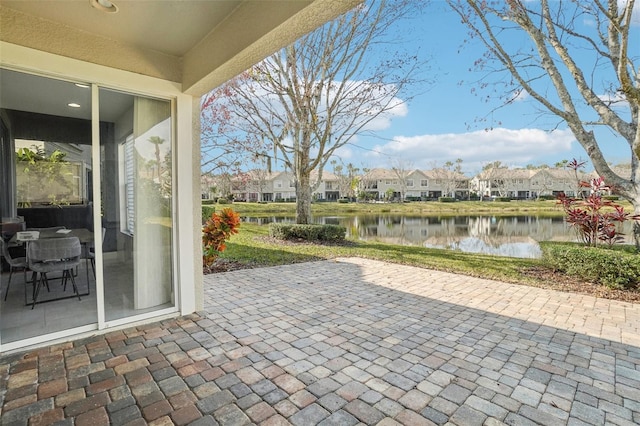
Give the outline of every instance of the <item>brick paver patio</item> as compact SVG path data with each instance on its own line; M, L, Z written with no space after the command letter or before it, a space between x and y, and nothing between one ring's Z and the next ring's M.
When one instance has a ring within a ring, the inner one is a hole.
M640 305L545 290L367 260L350 258L205 276L205 310L197 314L0 358L0 424L5 425L186 425L287 425L425 424L482 425L512 424L630 425L640 423Z

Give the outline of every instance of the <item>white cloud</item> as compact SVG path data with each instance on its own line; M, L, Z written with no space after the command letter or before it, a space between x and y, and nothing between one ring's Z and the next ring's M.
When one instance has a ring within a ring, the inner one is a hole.
M538 129L524 129L514 130L502 128L497 128L492 130L461 133L422 135L410 137L398 136L386 144L377 146L371 151L364 154L366 161L370 162L372 167L388 167L393 158L410 161L418 168L431 168L434 163L439 164L459 158L463 159L464 168L470 170L476 169L489 162L498 160L508 165L525 165L539 158L570 152L575 138L570 130L557 130L549 132Z
M624 96L619 92L614 93L608 93L601 95L597 95L600 99L613 107L621 107L628 108L629 104L625 96Z
M635 25L636 25L640 24L640 8L637 2L633 4L633 9L631 15L631 23ZM621 11L625 8L628 2L628 0L619 0L617 1L618 5L618 9Z
M525 90L523 89L518 90L520 91L514 91L512 100L515 102L520 102L526 100L530 97L529 93Z
M383 130L389 128L391 124L392 119L396 117L405 117L408 113L408 109L406 103L400 99L395 96L389 105L393 105L386 111L381 113L364 126L364 130L368 130L372 131Z
M334 156L339 158L346 164L352 162L357 158L354 154L353 148L347 145L344 145L336 150L334 154Z

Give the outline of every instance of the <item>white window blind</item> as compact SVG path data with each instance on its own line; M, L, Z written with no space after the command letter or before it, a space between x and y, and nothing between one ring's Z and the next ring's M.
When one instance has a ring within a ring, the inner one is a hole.
M124 142L124 163L125 185L125 216L124 221L126 224L125 231L133 236L135 228L135 204L134 199L135 177L135 166L134 143L133 135L129 135Z

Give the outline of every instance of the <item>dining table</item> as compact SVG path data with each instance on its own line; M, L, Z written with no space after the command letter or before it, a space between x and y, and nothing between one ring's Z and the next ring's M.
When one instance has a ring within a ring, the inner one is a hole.
M28 229L24 231L20 231L13 235L9 241L9 245L13 246L24 245L28 245L30 241L53 238L77 237L83 248L84 253L87 253L89 244L94 242L94 234L91 230L84 228L69 229L63 228L38 228ZM78 294L59 296L36 301L36 304L66 299L81 296L86 296L90 295L90 287L88 267L86 267L87 283L86 292ZM25 306L33 305L33 296L30 302L27 297L27 286L25 282ZM33 283L35 277L30 281Z

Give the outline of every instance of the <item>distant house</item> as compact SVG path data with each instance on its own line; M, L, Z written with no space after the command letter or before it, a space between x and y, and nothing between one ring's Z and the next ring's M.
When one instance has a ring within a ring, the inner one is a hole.
M400 194L403 187L398 176L393 170L380 168L374 168L364 175L361 180L362 191L368 194L374 199L386 199L388 194L392 198L400 198Z
M231 184L230 192L234 200L241 201L255 202L260 201L292 201L296 199L295 176L290 172L283 171L269 172L262 170L252 170L248 172L238 174L230 178ZM315 190L313 191L313 195L316 200L324 200L335 201L340 197L340 193L337 176L329 172L323 171L322 180ZM312 183L317 180L318 173L312 173L311 177Z
M582 189L579 184L580 181L589 180L592 175L580 171L576 174L573 170L560 168L519 169L499 168L492 168L482 172L471 179L471 189L483 197L506 197L514 199L534 199L541 196L553 196L564 193L570 196L576 196Z
M576 172L570 169L552 168L539 170L533 177L531 184L531 189L533 197L538 196L555 196L561 193L574 197L580 194L584 189L580 184L581 181L586 181L590 180L590 176L581 171Z
M503 166L498 168L490 168L481 172L472 179L472 189L481 197L505 197L526 199L536 197L532 192L532 177L539 171L531 169L510 169Z
M317 188L313 193L314 199L325 201L334 201L347 196L348 188L345 187L350 184L347 182L341 182L340 178L331 172L323 171L322 175L322 179ZM314 182L317 180L318 174L313 172L311 177Z
M391 169L375 168L362 173L353 179L357 184L357 190L351 187L355 184L344 177L323 170L322 180L313 190L313 199L319 201L335 201L352 193L361 199L384 200L435 200L441 197L452 197L460 200L469 199L472 194L476 194L482 198L491 197L504 197L514 199L534 199L541 196L555 196L562 193L572 196L588 194L588 188L580 187L580 181L589 181L598 175L594 172L588 173L561 168L513 169L499 167L486 170L471 178L461 173L443 168L424 170L415 169L404 171L404 178L401 179L398 172ZM292 173L282 171L269 173L265 171L253 170L231 177L218 176L202 181L203 195L213 179L218 194L232 194L234 199L240 201L292 201L296 199L295 186L295 178ZM620 175L629 175L630 169L621 166ZM316 182L318 174L313 172L311 181Z
M427 177L430 184L430 188L427 199L435 199L439 197L450 197L458 199L468 199L470 190L470 181L468 177L461 173L451 170L443 168L436 168L424 172Z
M407 176L405 180L406 190L405 195L405 199L425 199L429 197L429 179L427 173L423 171L417 169L410 172Z

